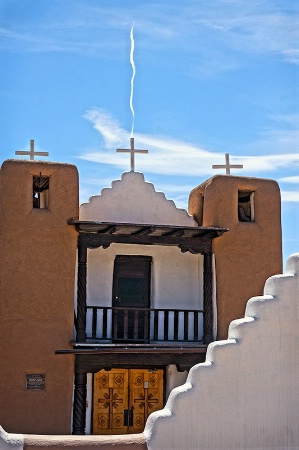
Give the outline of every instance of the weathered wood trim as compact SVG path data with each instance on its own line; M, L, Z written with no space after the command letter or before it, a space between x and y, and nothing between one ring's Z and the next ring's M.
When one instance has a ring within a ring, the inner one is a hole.
M205 361L206 349L202 349L202 351L190 353L177 353L173 352L161 353L129 353L122 353L80 354L75 356L75 369L78 374L95 373L102 369L108 370L112 368L163 368L170 364L174 364L180 367L185 367L181 370L188 370L194 365Z
M170 246L176 246L180 248L182 252L190 252L196 254L198 254L211 251L212 245L212 237L192 237L174 236L170 235L166 236L141 234L111 234L89 233L80 232L78 239L79 246L91 248L96 248L100 247L107 248L113 243L130 244L155 245Z

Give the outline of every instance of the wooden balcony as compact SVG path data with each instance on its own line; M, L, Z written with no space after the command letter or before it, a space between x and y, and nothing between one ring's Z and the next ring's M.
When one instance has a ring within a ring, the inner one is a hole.
M111 342L120 343L180 343L202 343L204 326L203 321L204 310L168 309L136 308L120 307L108 307L86 306L86 321L87 325L86 342L92 342L107 343Z

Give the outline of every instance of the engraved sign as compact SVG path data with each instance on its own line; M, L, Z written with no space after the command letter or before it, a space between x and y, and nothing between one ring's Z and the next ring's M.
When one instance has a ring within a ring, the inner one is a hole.
M26 389L35 390L41 390L45 389L45 374L26 374Z

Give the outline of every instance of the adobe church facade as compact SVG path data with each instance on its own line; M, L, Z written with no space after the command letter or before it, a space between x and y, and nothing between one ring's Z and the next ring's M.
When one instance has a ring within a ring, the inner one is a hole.
M46 434L121 434L142 432L148 415L162 408L171 390L185 382L188 371L194 364L204 361L207 345L215 339L226 339L230 321L243 316L247 300L252 296L261 295L266 278L282 271L280 195L276 181L262 179L216 175L191 191L188 212L177 208L139 174L131 171L79 208L78 195L78 175L76 167L66 164L9 160L4 162L0 171L0 261L1 266L0 307L1 364L0 387L0 423L7 432Z

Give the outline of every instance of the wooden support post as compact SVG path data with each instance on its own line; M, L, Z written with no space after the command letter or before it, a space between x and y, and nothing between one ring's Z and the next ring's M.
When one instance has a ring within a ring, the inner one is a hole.
M203 275L204 281L204 293L203 297L204 297L203 301L204 305L204 318L203 329L204 327L203 343L207 345L213 341L213 281L212 258L212 253L204 253L204 271Z
M87 248L79 243L78 250L78 269L77 292L77 339L76 337L77 342L86 342L86 287L87 265Z
M72 435L85 435L86 419L86 398L87 386L86 388L87 380L87 373L75 373L74 397L73 418L73 426Z

